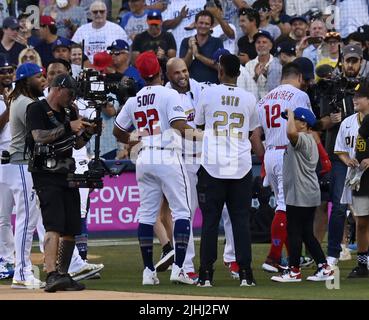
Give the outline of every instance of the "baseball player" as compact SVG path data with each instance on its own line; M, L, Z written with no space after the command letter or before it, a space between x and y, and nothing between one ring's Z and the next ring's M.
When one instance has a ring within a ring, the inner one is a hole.
M191 211L190 206L189 181L182 157L181 137L173 132L172 128L177 129L183 137L187 128L194 134L195 132L190 126L186 125L187 118L181 105L181 100L178 93L174 90L161 86L161 72L158 60L153 52L149 51L139 55L136 61L136 66L145 82L146 86L138 92L136 96L129 99L117 117L113 133L120 142L134 144L130 141L131 135L128 131L132 124L137 130L136 134L141 142L134 148L138 155L136 163L136 177L140 193L140 206L138 210L139 220L138 235L144 266L142 285L157 285L159 281L153 263L152 255L153 247L153 229L162 199L164 194L169 203L174 221L175 261L172 266L170 281L191 284L195 282L182 270L190 234L190 223Z
M293 62L285 65L282 70L282 84L270 92L259 101L257 107L261 128L258 132L259 138L262 129L265 135L265 152L264 161L267 180L273 189L277 205L275 215L271 228L271 235L272 241L270 251L266 260L262 266L263 270L270 272L277 272L281 270L279 265L283 247L285 244L287 248L287 231L286 208L283 190L283 176L282 172L283 164L283 155L289 142L287 137L286 130L287 123L281 118L281 114L287 108L293 111L298 107L311 109L310 102L308 95L300 89L303 81L303 75L298 64Z
M12 278L14 271L14 237L11 222L11 216L13 211L14 201L13 194L9 186L3 178L3 171L6 171L10 164L0 164L0 247L0 279ZM8 150L11 138L9 123L9 106L6 105L7 98L9 93L14 76L15 69L5 55L0 55L0 136L0 154L3 152Z
M340 126L335 144L334 151L345 165L349 168L346 177L346 182L350 177L356 168L366 169L368 161L364 156L367 149L366 143L367 139L363 139L358 133L361 124L364 117L369 111L369 105L368 103L369 95L368 91L369 87L367 83L363 82L357 88L354 97L354 105L357 112L343 120ZM357 191L350 188L347 183L345 185L340 203L351 204L354 208L353 212L356 217L357 242L358 246L357 261L357 266L349 273L348 278L364 278L368 277L368 239L367 241L368 223L367 189L360 181L360 189ZM361 164L358 160L358 152L361 152ZM365 170L361 179L363 181L363 177L365 173Z
M33 189L33 183L31 175L28 171L28 159L25 159L25 141L26 133L25 118L27 106L42 95L42 86L43 82L42 69L38 65L30 63L26 63L19 66L16 72L16 82L15 87L9 97L10 103L10 109L9 122L11 134L11 140L9 148L10 158L10 167L3 171L3 179L12 191L15 202L16 213L15 232L15 259L16 257L15 271L12 284L12 288L19 289L31 289L40 288L43 284L40 280L35 277L32 271L32 265L30 257L33 235L40 215L40 211L36 206L36 195Z

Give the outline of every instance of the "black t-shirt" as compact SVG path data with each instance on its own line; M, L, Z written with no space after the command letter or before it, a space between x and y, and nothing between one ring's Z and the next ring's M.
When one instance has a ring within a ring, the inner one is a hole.
M369 138L364 138L359 135L358 135L356 143L356 158L360 164L362 160L369 158ZM360 187L359 191L353 191L353 195L358 196L369 196L369 170L366 170L363 174L360 181ZM363 127L363 122L362 125Z
M12 65L17 66L18 64L18 58L21 51L27 47L17 42L14 43L10 50L6 50L0 42L0 53L7 55L7 56L10 61Z
M169 49L177 50L176 42L172 33L162 31L159 36L155 38L148 33L148 31L146 31L137 35L134 40L132 46L132 51L137 51L141 53L143 52L152 50L156 52L159 47L163 49L167 55Z
M49 106L46 99L42 99L44 100L37 101L30 104L27 109L26 119L27 135L28 142L30 149L33 149L34 143L35 143L32 136L31 131L39 129L42 130L49 130L53 129L58 126L52 122L49 117L45 110L45 106L49 111ZM52 183L65 185L66 183L64 174L60 174L43 172L32 173L35 186L37 187L40 185L47 183ZM58 122L62 124L66 121L66 113L63 108L60 112L52 111L54 115ZM71 148L58 155L59 158L71 158L73 153L73 148ZM70 109L70 121L76 120L78 118L76 110L72 107ZM54 142L62 141L66 138L70 137L73 133L71 132L65 134Z
M237 44L238 44L239 53L244 53L248 54L250 60L252 60L256 58L257 57L257 53L255 47L255 43L254 41L250 42L248 36L243 36L238 40Z

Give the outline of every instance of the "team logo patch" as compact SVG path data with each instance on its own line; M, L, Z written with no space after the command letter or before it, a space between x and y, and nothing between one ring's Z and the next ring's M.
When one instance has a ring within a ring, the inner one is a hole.
M184 109L180 106L176 106L172 108L174 109L172 110L179 112L184 112Z

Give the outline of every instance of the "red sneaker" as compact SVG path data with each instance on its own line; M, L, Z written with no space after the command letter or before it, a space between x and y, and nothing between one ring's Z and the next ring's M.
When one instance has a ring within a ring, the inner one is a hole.
M192 279L193 281L197 283L199 278L199 275L197 273L193 272L187 272L188 277Z
M237 262L235 261L231 261L233 262L224 262L224 265L228 267L231 274L231 277L234 279L239 279L239 266Z

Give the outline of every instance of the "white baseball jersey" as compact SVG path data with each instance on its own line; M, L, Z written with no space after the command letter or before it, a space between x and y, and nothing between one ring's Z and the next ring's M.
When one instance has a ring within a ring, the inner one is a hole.
M289 144L286 131L287 129L287 121L281 117L281 113L285 111L288 108L293 111L299 107L306 108L311 110L310 100L307 94L294 86L287 84L283 84L272 90L258 102L257 107L259 117L259 121L264 131L266 148L281 146L285 146Z
M248 173L252 166L251 153L251 144L249 140L249 131L252 131L259 126L256 108L256 99L251 93L247 92L240 88L222 84L204 89L200 97L199 107L195 116L195 125L205 125L201 162L202 165L212 177L223 179L239 179L243 177Z
M356 113L343 120L340 126L338 134L336 139L334 151L336 154L343 153L348 153L351 158L355 158L355 152L356 140L358 135L358 131L360 127L360 117L359 113Z
M135 97L130 97L117 117L115 123L117 127L124 131L128 131L133 124L142 138L143 147L149 146L163 148L181 148L181 138L178 134L174 133L171 127L172 122L178 120L186 120L187 118L181 103L181 99L177 91L159 85L153 86L146 86L139 91Z

